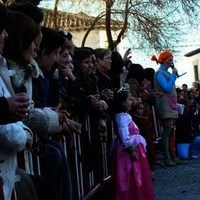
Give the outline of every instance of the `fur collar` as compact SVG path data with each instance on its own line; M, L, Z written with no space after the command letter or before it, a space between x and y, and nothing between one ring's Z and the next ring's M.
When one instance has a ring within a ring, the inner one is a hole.
M31 77L36 78L39 76L39 72L37 63L33 60L28 64L26 65L21 65L15 62L8 59L7 61L8 67L9 69L13 71L12 79L14 87L20 88L27 80L31 78Z

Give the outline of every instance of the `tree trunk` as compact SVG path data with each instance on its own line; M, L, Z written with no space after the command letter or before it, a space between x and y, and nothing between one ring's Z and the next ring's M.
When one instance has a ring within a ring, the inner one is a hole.
M59 29L58 24L57 14L59 2L59 0L55 0L54 9L54 29L57 30Z

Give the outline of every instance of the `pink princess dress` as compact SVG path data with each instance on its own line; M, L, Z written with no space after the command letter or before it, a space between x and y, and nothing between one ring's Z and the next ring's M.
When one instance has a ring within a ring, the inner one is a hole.
M155 198L152 181L151 175L146 155L146 142L144 138L139 134L139 130L135 123L132 121L132 117L127 113L120 113L115 116L116 130L115 132L116 136L113 142L112 157L112 186L113 192L111 196L111 200L154 200ZM130 146L134 146L138 156L138 160L133 160L130 155L126 148Z

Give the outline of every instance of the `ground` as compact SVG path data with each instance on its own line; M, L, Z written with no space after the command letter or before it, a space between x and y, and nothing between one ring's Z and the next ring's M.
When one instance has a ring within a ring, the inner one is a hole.
M200 169L200 158L196 159L189 159L187 164L183 165L178 165L174 167L166 167L164 168L159 165L156 167L155 171L152 171L152 176L154 185L155 193L155 200L200 200L200 175L199 177ZM161 163L164 161L162 159L158 161Z

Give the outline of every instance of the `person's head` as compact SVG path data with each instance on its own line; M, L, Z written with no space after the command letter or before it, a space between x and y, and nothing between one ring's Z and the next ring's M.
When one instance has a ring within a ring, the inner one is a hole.
M22 12L25 15L29 17L33 20L34 20L40 27L43 20L44 16L44 15L41 9L38 7L28 2L24 3L15 2L8 6L8 8L9 10Z
M141 102L137 104L136 104L133 109L133 112L135 115L144 116L144 106L142 102Z
M93 73L96 74L97 61L96 58L94 49L90 47L81 47L88 50L92 52L92 57L91 55L93 67Z
M144 69L140 64L131 64L129 70L127 77L127 80L132 78L136 80L137 80L138 84L141 85L141 84L144 79L144 72L145 74Z
M1 4L0 5L0 56L2 53L3 49L5 40L8 36L8 35L5 29L6 19L6 11L5 7Z
M58 62L60 65L58 65L58 68L63 66L62 65L68 67L69 67L72 71L74 67L73 66L72 62L72 58L69 51L70 47L66 41L61 47L59 54L59 58Z
M64 43L65 41L63 37L56 31L50 28L44 27L42 27L41 30L43 36L38 53L37 61L40 67L47 71L50 70L50 69L54 62L58 62L59 56L59 52L61 47Z
M21 12L25 15L29 17L36 23L41 27L42 22L44 17L44 15L41 9L36 6L28 2L24 3L15 2L8 6L8 9L14 11ZM35 42L36 47L36 51L40 50L39 49L40 44L42 39L42 34L40 31L39 33L35 39L34 44Z
M33 56L34 55L36 55L35 51L36 45L35 47L34 41L36 37L39 33L39 26L30 18L26 16L20 12L8 11L7 14L7 22L5 28L9 36L6 42L4 47L3 56L7 59L20 63L29 63Z
M187 84L182 84L182 90L187 91L188 89L188 88Z
M67 31L58 31L58 33L64 37L66 41L66 42L69 46L69 52L71 56L74 54L74 50L75 46L73 41L73 37L71 33Z
M176 90L177 94L177 98L181 97L182 95L183 90L181 88L177 87Z
M187 90L187 95L189 99L193 99L195 96L193 90L189 90L188 92Z
M113 104L114 111L117 115L117 113L124 112L129 112L131 110L133 102L133 99L130 92L129 91L125 91L123 90L118 92L114 95Z
M93 72L93 61L92 59L93 53L92 51L88 49L83 47L84 48L76 48L74 51L74 59L77 65L83 73L83 74L87 75L91 75Z
M165 64L168 68L171 67L172 63L173 65L173 54L169 51L164 51L160 53L157 57L154 55L150 58L152 59L150 60L155 61L160 64Z
M101 71L106 72L110 70L111 68L112 59L111 61L112 52L108 49L100 48L96 48L98 49L95 49L95 54L97 61L97 68Z

